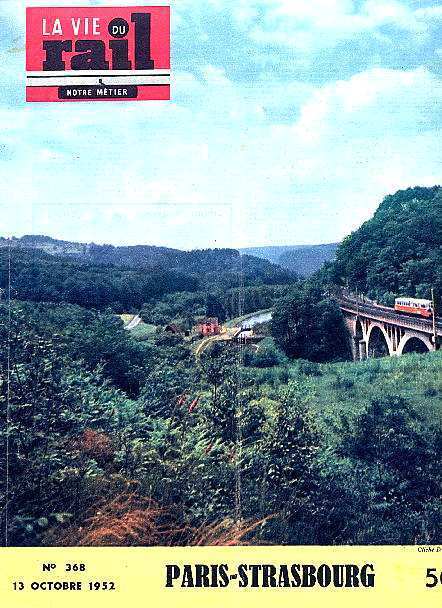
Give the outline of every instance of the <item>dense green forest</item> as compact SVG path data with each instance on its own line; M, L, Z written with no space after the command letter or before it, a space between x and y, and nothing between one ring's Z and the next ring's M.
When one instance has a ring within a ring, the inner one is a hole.
M36 252L35 254L45 253L52 256L94 267L107 266L136 270L153 271L161 269L187 275L198 275L201 282L218 282L223 287L225 280L231 283L235 279L238 284L238 272L242 275L245 281L260 281L267 284L282 283L293 277L292 273L267 260L248 255L241 255L236 249L213 249L184 251L162 247L146 246L119 246L76 243L58 240L43 236L25 236L19 239L0 239L0 249L10 247L18 251ZM233 274L235 278L226 279L226 275Z
M63 255L54 255L35 249L12 248L11 255L6 247L0 247L0 288L7 290L9 274L11 278L11 293L14 298L39 302L66 302L90 308L109 308L120 313L141 309L146 302L150 306L168 294L179 292L199 292L203 298L213 291L224 293L238 287L242 282L245 288L253 286L267 286L292 283L297 280L294 274L268 262L247 256L242 256L231 250L217 250L185 254L186 263L137 269L69 259ZM9 273L9 260L11 265Z
M345 285L370 297L391 305L395 297L406 295L427 298L431 297L431 286L438 294L442 294L442 187L436 186L431 188L418 187L400 191L385 198L372 218L344 240L337 251L336 261L328 267L328 280L333 283Z
M373 218L339 245L336 258L306 281L270 262L228 250L185 252L162 248L83 245L35 236L0 242L0 404L0 468L9 471L9 486L0 481L1 530L11 545L149 545L261 543L290 544L402 544L440 542L441 352L351 363L343 316L332 295L334 286L344 285L386 302L399 294L428 296L430 287L440 288L441 239L440 188L415 188L386 197ZM273 319L258 325L259 345L207 340L205 350L194 324L205 315L238 325L237 315L272 309ZM118 314L139 313L144 323L129 332Z
M295 282L279 285L264 285L237 287L222 291L218 289L210 291L180 292L166 295L159 299L151 300L144 305L141 311L141 315L144 321L156 325L166 324L171 321L181 322L186 328L190 328L198 317L202 316L217 317L221 322L238 316L239 312L245 314L264 309L272 308L277 301L290 293Z

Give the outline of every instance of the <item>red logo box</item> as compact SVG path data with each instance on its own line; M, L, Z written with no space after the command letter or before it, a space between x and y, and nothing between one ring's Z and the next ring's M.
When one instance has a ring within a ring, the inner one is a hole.
M28 102L145 100L170 100L170 6L142 7L125 7L69 7L26 8L26 98Z

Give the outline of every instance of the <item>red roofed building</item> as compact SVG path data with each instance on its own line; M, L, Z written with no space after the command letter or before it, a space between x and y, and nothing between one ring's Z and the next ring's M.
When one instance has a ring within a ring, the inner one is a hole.
M211 336L220 334L220 327L219 322L217 318L207 318L199 322L197 326L197 330L201 336Z

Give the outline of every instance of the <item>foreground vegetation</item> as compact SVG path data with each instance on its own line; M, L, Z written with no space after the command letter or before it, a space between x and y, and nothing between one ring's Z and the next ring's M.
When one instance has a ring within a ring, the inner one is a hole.
M1 378L6 379L9 337L11 369L9 388L5 379L1 385L2 415L0 455L6 455L6 404L9 389L9 543L19 545L109 544L114 545L227 543L238 541L244 530L246 541L295 544L374 543L431 543L439 540L441 354L414 355L362 363L317 364L301 360L289 362L268 339L261 356L247 357L243 351L216 343L197 363L186 340L159 330L137 341L115 316L65 305L14 303L8 337L6 306L0 307L0 348ZM238 474L242 480L240 496L233 491ZM243 522L239 528L234 523L239 514Z

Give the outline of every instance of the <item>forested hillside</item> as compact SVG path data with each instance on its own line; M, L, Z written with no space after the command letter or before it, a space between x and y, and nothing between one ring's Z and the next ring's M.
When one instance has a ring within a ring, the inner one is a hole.
M338 244L333 243L331 244L310 245L288 246L272 246L247 248L242 250L243 253L258 257L270 261L296 273L302 277L308 277L320 269L324 263L333 260L335 255Z
M290 278L291 274L266 260L247 255L243 256L236 249L213 249L184 251L168 248L142 245L136 246L121 246L88 244L71 242L53 239L45 236L26 236L9 240L0 239L0 250L6 248L9 244L13 249L42 252L55 257L94 266L101 265L137 270L165 269L180 273L201 275L201 281L205 275L208 282L215 281L219 276L221 284L225 274L242 272L246 280L258 280L262 282L281 283Z
M322 267L324 263L328 262L334 259L339 244L325 244L316 246L297 248L289 250L280 255L277 262L280 266L298 273L301 277L309 277Z
M60 248L50 254L39 249L26 249L14 245L10 256L4 240L0 252L0 288L7 289L10 257L11 293L14 298L39 302L65 302L91 308L111 307L115 312L123 312L141 308L146 303L152 303L166 295L177 292L201 292L203 298L212 291L223 291L236 288L242 283L245 288L252 286L286 284L296 281L296 275L266 261L248 256L242 257L235 250L212 250L189 252L174 252L173 257L163 259L157 258L154 266L139 264L131 257L131 265L113 265L102 256L92 256L93 262L86 256L66 256L66 250L61 255Z
M433 286L438 294L442 294L442 189L438 186L430 188L418 187L400 191L384 199L372 218L344 240L337 251L336 260L328 269L330 281L346 286L391 305L395 297L404 295L429 298Z

